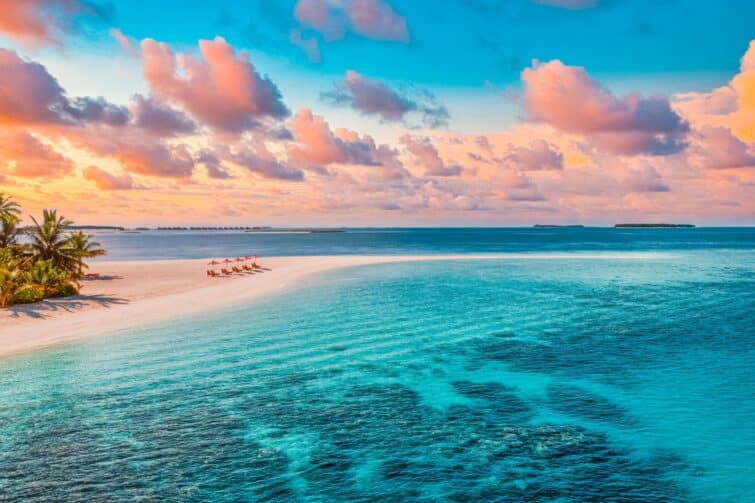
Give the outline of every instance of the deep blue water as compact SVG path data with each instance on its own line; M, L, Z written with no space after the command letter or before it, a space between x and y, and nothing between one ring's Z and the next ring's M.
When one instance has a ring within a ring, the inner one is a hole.
M0 501L402 501L657 502L680 501L755 501L755 344L755 247L741 244L731 233L753 238L751 231L731 231L716 245L712 238L677 234L656 230L650 247L633 244L624 248L651 252L631 260L613 252L602 258L533 259L467 260L356 267L313 277L285 295L227 311L124 332L0 361ZM439 239L445 251L455 251L452 239Z
M731 249L755 249L755 228L629 229L598 228L568 229L500 228L416 229L350 229L342 233L320 234L268 234L236 232L147 231L139 234L107 233L98 235L98 239L109 252L106 260L221 257L254 254L265 256L300 255L450 253L518 252L680 250Z

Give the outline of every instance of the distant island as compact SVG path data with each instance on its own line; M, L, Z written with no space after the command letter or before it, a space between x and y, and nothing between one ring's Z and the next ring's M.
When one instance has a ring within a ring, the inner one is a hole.
M586 227L584 225L574 224L561 225L555 224L536 224L532 226L535 228L582 228Z
M614 224L614 228L692 228L697 227L693 224L680 224L658 223L622 223L618 224Z
M181 226L173 227L157 227L156 231L241 231L251 233L274 233L287 234L291 233L302 234L333 233L343 233L346 229L298 228L274 228L270 227L232 226L215 227L203 226L189 226L185 227ZM141 228L137 230L145 230Z

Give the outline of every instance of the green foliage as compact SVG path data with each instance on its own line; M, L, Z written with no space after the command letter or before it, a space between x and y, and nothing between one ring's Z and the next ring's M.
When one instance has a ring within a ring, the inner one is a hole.
M17 216L9 213L10 214L0 214L0 248L7 248L17 245L17 239L18 229L17 227L19 220Z
M20 213L20 206L9 197L4 194L5 193L0 192L0 217L7 216L18 216Z
M16 240L19 208L11 199L0 193L0 263L0 308L20 303L37 302L45 298L75 295L79 290L79 281L83 276L87 265L84 260L105 254L105 250L89 236L80 231L72 232L68 230L72 222L57 214L57 210L44 210L41 223L32 217L34 224L27 232L30 242L20 246Z
M20 261L12 253L9 249L4 248L0 250L0 307L5 307L11 305L15 297L25 284L25 279L24 272L20 267Z
M25 285L21 288L13 295L12 300L10 305L30 303L39 302L45 299L43 292L37 288L31 285Z

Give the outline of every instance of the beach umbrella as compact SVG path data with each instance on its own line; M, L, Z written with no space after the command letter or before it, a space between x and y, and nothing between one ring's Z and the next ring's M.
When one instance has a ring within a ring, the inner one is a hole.
M206 265L212 265L210 266L218 265L221 263L215 260L213 260L211 261Z

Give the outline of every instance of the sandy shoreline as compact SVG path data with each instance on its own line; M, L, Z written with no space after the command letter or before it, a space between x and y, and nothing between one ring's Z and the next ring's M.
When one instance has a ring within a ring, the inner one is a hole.
M254 274L238 274L231 277L213 278L205 276L206 260L120 261L94 263L89 271L100 274L100 279L85 280L80 296L0 309L0 357L90 337L113 333L125 329L228 307L262 297L268 297L296 287L306 276L334 269L361 265L413 261L469 259L559 259L570 258L623 259L646 258L648 254L622 254L618 255L594 254L483 254L485 255L340 256L270 257L260 263L268 270Z

